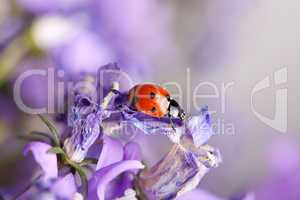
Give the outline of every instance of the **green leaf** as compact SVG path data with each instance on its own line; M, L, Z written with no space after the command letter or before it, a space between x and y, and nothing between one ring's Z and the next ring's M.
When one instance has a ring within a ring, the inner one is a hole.
M86 158L81 162L78 164L81 166L85 166L91 164L97 164L98 160L95 158Z
M31 135L17 135L17 139L18 138L22 140L29 141L36 141L46 143L47 143L49 142L44 139L46 138L43 138Z
M52 147L52 148L48 150L48 153L60 154L65 155L66 154L64 150L60 147Z
M58 132L56 128L48 119L43 116L39 114L38 113L39 118L43 121L53 135L55 140L55 144L56 146L60 146L60 143L59 136Z

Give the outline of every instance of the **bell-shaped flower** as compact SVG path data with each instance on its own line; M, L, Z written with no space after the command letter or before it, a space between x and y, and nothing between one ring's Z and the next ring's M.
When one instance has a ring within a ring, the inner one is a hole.
M180 143L175 143L169 152L156 164L152 167L144 170L139 174L138 185L141 192L147 199L168 199L177 197L196 188L205 174L209 172L210 169L218 166L221 161L221 157L218 150L208 145L201 145L207 142L212 133L207 120L209 116L205 110L198 116L189 118L185 123L185 133L181 138ZM200 136L205 133L204 137Z
M92 177L89 181L89 198L93 200L100 199L100 200L109 199L121 198L125 191L133 187L134 177L138 170L143 169L144 165L139 161L141 158L141 151L139 145L135 143L131 142L124 146L117 140L111 138L107 136L103 136L103 145L101 153L97 163L96 172L92 176Z
M58 172L57 155L49 152L52 146L42 142L31 142L25 146L24 150L24 154L27 155L31 152L34 159L41 169L41 175L37 177L27 191L17 198L21 200L30 199L38 199L42 200L51 199L74 199L77 191L77 188L74 175L70 173L59 177ZM63 190L60 188L64 188Z

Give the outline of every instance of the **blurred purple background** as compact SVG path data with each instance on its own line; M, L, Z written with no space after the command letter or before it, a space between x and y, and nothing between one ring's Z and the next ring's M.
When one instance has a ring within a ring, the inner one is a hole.
M136 83L149 81L167 86L190 115L197 112L199 105L208 105L212 113L216 133L210 143L219 148L223 156L223 164L204 178L199 187L224 199L233 199L245 194L253 192L256 199L271 200L277 199L300 200L299 188L300 144L299 136L300 126L298 122L299 106L297 101L300 97L299 71L300 61L298 54L300 50L299 33L300 3L296 1L262 0L247 1L237 0L223 1L209 0L169 1L147 0L54 0L50 1L36 0L0 0L0 168L0 193L14 193L13 187L18 183L22 183L31 177L33 170L28 163L32 162L22 156L23 141L18 139L18 135L26 134L32 130L41 130L46 129L35 116L25 113L18 108L14 101L13 90L15 82L21 74L31 69L44 69L53 68L64 71L64 77L55 77L65 81L79 76L83 73L95 73L100 65L117 61ZM25 80L21 88L21 95L26 105L36 108L47 105L47 79L39 76L33 76ZM172 143L162 136L149 136L140 140L147 163L151 165L167 152ZM287 93L286 109L281 113L275 109L277 91L286 89ZM270 86L256 94L251 108L251 92L257 83L270 76ZM277 86L274 74L280 69L287 70L287 81ZM269 126L253 112L253 107L259 113L272 120L276 114L284 116ZM276 130L286 119L287 127L284 131ZM196 94L211 95L218 93L218 96L197 98ZM199 89L199 84L210 82ZM173 83L180 86L180 91ZM57 90L54 95L60 95ZM228 87L225 92L224 85Z

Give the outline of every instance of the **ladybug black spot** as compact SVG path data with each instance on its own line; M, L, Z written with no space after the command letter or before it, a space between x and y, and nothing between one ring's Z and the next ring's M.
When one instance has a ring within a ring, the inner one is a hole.
M153 107L151 110L152 114L153 113L156 111L156 107Z
M154 99L155 98L155 94L156 93L152 92L150 94L150 99Z
M155 93L154 92L150 92L150 99L154 99L155 97Z

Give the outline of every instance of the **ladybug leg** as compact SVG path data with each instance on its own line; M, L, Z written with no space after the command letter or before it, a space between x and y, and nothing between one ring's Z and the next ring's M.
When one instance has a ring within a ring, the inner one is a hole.
M169 119L170 123L171 126L174 132L176 132L175 126L173 122L170 114L168 114Z
M118 91L119 91L119 83L117 82L113 82L111 91L104 97L103 101L100 106L102 109L106 109L108 105L115 96L119 94L115 92Z

